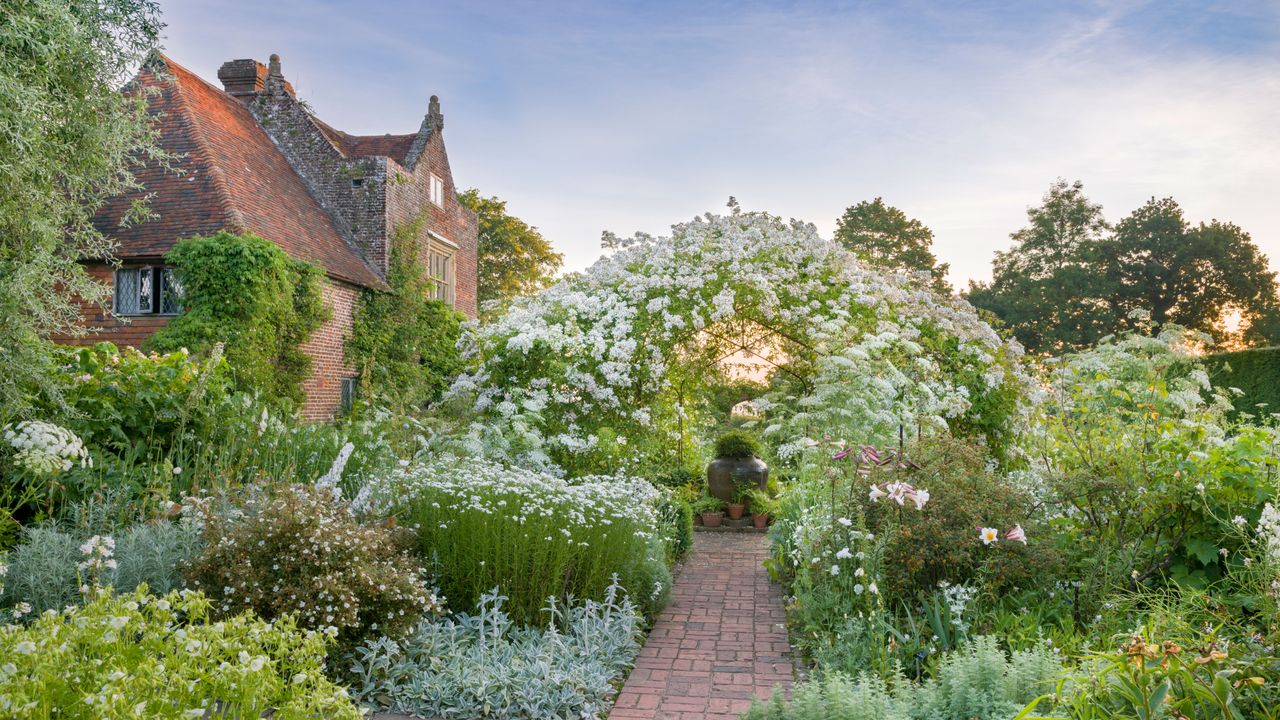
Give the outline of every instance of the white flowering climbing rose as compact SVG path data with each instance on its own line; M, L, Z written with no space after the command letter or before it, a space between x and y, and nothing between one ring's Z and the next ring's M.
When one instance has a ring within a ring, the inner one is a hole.
M17 465L37 475L49 476L68 471L75 465L86 466L91 463L87 450L78 436L66 428L50 423L39 421L23 421L5 428L2 439L15 451L14 460Z
M902 422L945 425L997 439L1010 435L1027 382L1018 361L1022 349L1001 339L965 301L938 295L916 277L870 269L840 247L821 238L813 225L755 212L741 212L734 205L728 215L709 214L673 227L670 237L639 236L624 242L606 234L606 245L617 251L532 297L522 299L504 316L490 325L471 325L464 343L477 368L457 380L450 394L468 399L479 416L465 441L473 453L499 453L532 465L569 467L593 454L617 449L618 439L629 439L628 454L645 452L641 447L674 446L695 422L708 388L723 376L719 359L762 337L785 358L776 395L756 402L766 432L785 451L803 448L806 434L837 431L866 443L888 438Z

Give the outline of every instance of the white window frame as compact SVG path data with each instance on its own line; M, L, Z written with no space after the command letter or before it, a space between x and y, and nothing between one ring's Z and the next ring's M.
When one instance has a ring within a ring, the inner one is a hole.
M456 261L458 245L445 237L433 231L428 231L429 239L427 264L428 276L434 286L434 299L441 300L454 307L456 300ZM437 255L442 259L439 268L436 263Z
M160 266L135 266L117 268L113 273L113 313L118 316L128 317L143 316L175 316L182 312L181 300L182 289L176 278L172 267ZM139 274L138 292L140 293L142 275L147 275L150 281L150 296L147 301L146 307L142 307L141 297L137 298L137 305L122 309L121 278L123 273L135 273ZM166 295L171 287L177 287L175 307L166 310L165 305Z
M438 207L444 207L444 183L443 179L433 173L429 174L429 198L432 203Z

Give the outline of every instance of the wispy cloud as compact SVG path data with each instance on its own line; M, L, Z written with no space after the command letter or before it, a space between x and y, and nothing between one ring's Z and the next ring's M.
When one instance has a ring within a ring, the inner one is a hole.
M958 281L988 276L990 261L1054 177L1079 178L1115 219L1153 195L1177 197L1193 219L1229 218L1251 231L1271 257L1280 257L1280 138L1273 128L1280 106L1280 13L1271 3L973 3L720 3L341 3L184 0L167 4L170 53L209 78L224 59L282 53L287 73L327 121L354 132L397 132L416 128L431 93L444 97L447 139L457 181L506 198L514 211L541 227L577 268L595 259L601 229L657 231L737 196L746 206L811 220L827 233L845 206L880 194L934 228L938 252Z

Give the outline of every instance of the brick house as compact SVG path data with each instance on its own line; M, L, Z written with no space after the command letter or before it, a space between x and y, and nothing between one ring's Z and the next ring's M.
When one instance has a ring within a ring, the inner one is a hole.
M181 310L170 272L163 266L163 255L182 238L212 234L218 231L252 232L276 243L292 257L313 262L325 270L324 298L333 316L303 347L314 360L302 414L311 419L331 418L353 394L355 370L344 360L344 341L351 333L353 308L362 289L384 289L392 232L423 217L417 242L438 296L471 318L476 314L477 222L475 215L458 202L442 135L443 117L435 96L417 133L358 137L335 129L311 114L282 75L279 58L272 54L269 67L250 59L228 61L218 70L221 90L157 52L139 71L134 84L155 89L149 102L165 149L180 154L176 173L149 166L138 170L142 193L115 198L98 212L94 223L118 244L119 267L91 263L90 272L113 287L112 307L84 306L83 322L97 331L73 342L88 343L108 340L120 345L138 345ZM125 228L118 221L130 203L144 193L152 195L148 205L157 218Z

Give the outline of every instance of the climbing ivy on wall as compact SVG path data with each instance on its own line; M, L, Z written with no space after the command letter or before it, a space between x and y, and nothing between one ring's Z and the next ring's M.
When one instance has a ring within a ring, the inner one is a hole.
M259 392L265 397L298 406L304 399L302 384L310 372L311 359L300 347L331 316L324 304L321 289L323 273L316 265L292 259L274 243L252 234L237 235L224 231L208 237L183 239L164 257L175 269L183 288L183 312L149 339L146 348L163 352L185 347L194 352L204 351L222 341L237 389Z
M347 360L360 371L362 396L377 398L398 407L420 407L435 400L462 368L457 343L464 317L450 305L433 297L434 286L428 276L418 240L422 231L423 217L392 230L387 280L390 291L364 290L354 314L353 333L346 346Z

